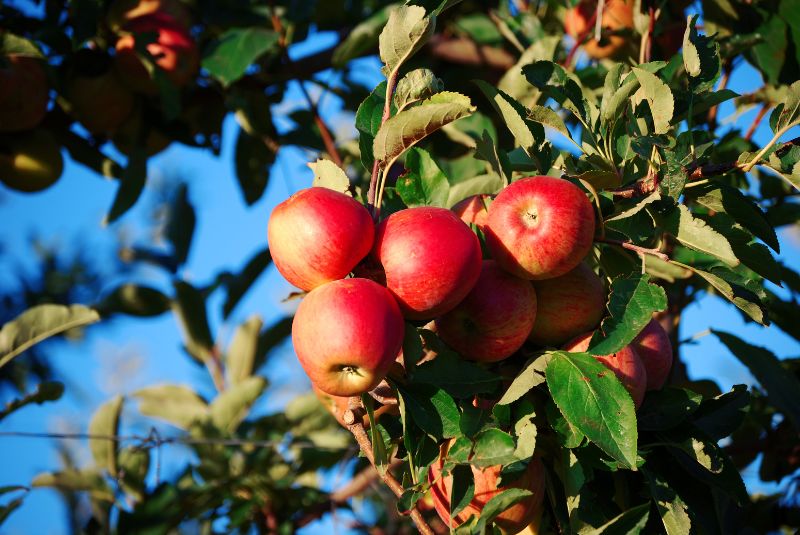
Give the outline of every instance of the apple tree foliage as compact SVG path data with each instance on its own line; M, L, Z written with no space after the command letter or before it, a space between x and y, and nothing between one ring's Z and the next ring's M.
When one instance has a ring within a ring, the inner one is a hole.
M624 57L588 62L562 28L567 1L352 0L248 2L185 1L202 58L197 79L181 90L161 82L157 94L137 97L145 127L175 142L220 153L223 119L236 117L235 177L247 206L264 195L278 151L293 146L310 150L315 184L353 192L357 199L379 206L382 217L408 206L450 207L472 194L494 194L519 177L546 174L568 178L586 190L598 209L598 239L589 259L608 283L607 315L585 354L525 347L510 359L490 366L465 361L422 325L407 324L403 376L391 376L392 400L362 396L370 422L369 448L357 462L368 477L390 473L401 486L399 496L363 485L353 492L323 491L317 474L355 457L356 444L311 395L292 400L283 413L259 414L250 407L271 393L270 380L259 373L272 350L289 335L290 317L265 326L255 310L222 347L209 317L226 320L271 261L266 247L204 284L183 277L197 219L184 184L170 196L161 232L168 246L136 246L113 274L84 267L81 273L45 254L41 283L5 300L0 338L0 379L14 398L0 416L60 397L64 388L47 371L48 337L77 337L118 315L144 318L172 313L180 326L185 355L208 370L217 394L206 398L187 385L155 384L106 401L84 425L92 436L114 436L131 427L127 415L168 423L191 454L168 481L158 475L159 432L132 443L89 439L93 463L78 466L71 460L23 485L57 488L71 505L85 499L92 506L74 518L76 531L162 534L177 529L290 533L332 510L352 508L353 493L366 493L378 514L377 524L401 532L415 529L406 514L415 507L434 530L447 531L426 503L428 469L446 439L453 439L444 468L503 465L502 478L512 479L534 455L543 459L548 477L540 533L759 533L800 527L800 503L790 494L748 495L740 472L760 458L758 477L764 481L796 481L800 462L800 366L730 332L711 331L758 381L723 393L713 382L689 378L680 357L682 310L709 294L736 306L745 319L800 339L800 275L775 259L781 247L775 230L800 222L800 141L792 136L800 122L800 1L790 0L637 1L633 27L622 30L631 45ZM113 52L114 35L105 21L110 2L85 0L68 3L44 0L34 14L13 2L0 6L2 53L42 57L55 96L44 122L72 160L118 182L118 192L106 215L108 223L123 219L148 185L146 136L140 135L126 158L116 160L105 139L77 128L63 84L66 68L83 47ZM666 319L677 358L668 387L648 394L638 413L624 387L590 355L610 354L629 344L656 312ZM357 132L355 139L336 138L313 106L291 113L289 128L276 129L272 112L298 82L337 96ZM168 290L126 282L100 295L101 283L142 264L155 265L174 281ZM746 125L718 115L722 103L732 103L737 113L756 107L774 135L767 144L755 144ZM493 515L526 495L515 489L497 498L456 532L490 533ZM301 60L291 60L286 49L320 31L337 33L336 44ZM375 88L361 86L352 60L378 54L385 80ZM758 71L764 84L739 95L726 84L746 64ZM452 514L469 504L475 483L457 477ZM5 487L1 521L23 503L24 487ZM658 39L675 23L682 29L673 50ZM319 71L338 71L341 82L329 86ZM397 403L399 411L375 417L383 402ZM221 296L221 310L211 310L210 296Z

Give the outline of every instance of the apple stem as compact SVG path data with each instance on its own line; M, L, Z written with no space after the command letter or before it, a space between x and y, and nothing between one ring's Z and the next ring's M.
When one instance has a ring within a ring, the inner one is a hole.
M364 427L363 420L364 409L358 396L349 398L348 408L343 415L343 419L356 440L362 453L369 461L381 479L398 498L402 496L405 489L390 472L388 468L380 471L375 464L372 445ZM410 512L411 518L420 533L424 535L436 535L417 508L413 507Z
M633 251L640 255L640 256L649 255L656 257L666 262L670 261L669 256L657 249L647 248L635 245L635 244L628 242L606 238L598 238L594 240L600 243L604 243L621 247L625 249Z

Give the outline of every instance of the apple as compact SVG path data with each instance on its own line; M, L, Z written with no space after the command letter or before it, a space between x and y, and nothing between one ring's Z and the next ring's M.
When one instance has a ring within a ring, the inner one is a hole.
M447 451L452 441L441 446L439 458L430 466L428 477L436 511L444 523L454 529L474 515L479 516L486 504L492 497L509 488L518 488L531 491L532 495L510 507L495 518L494 524L506 533L516 533L523 529L534 520L542 508L545 489L545 473L543 464L539 458L533 458L522 475L505 485L497 487L501 469L500 465L484 468L470 466L474 479L474 496L471 502L453 518L450 517L450 498L452 490L452 474L443 475L442 471Z
M465 358L482 362L493 362L505 359L518 350L526 340L534 324L537 312L537 296L530 282L510 274L502 269L492 260L484 260L478 281L466 297L452 310L437 319L435 325L441 339Z
M594 209L581 188L566 180L547 176L536 176L517 180L502 190L489 208L489 221L486 230L486 240L493 257L501 267L521 278L538 280L558 277L577 267L591 249L595 228Z
M375 231L372 219L366 208L356 200L343 193L322 187L313 187L299 191L278 205L271 213L268 224L268 241L272 258L278 270L291 284L306 291L311 290L325 283L345 278L369 252L372 246Z
M42 121L46 113L49 97L49 88L42 60L32 57L13 55L0 56L0 132L9 132L33 129Z
M399 211L391 215L378 226L371 255L381 266L385 275L385 283L400 305L406 318L417 320L433 319L453 309L469 292L477 281L481 271L482 257L479 240L469 227L450 210L433 207L417 207Z
M566 11L564 19L565 32L578 41L581 41L586 54L595 59L616 58L622 56L630 40L629 36L619 35L618 31L633 28L633 0L607 0L604 6L601 23L605 35L599 43L594 37L597 4L597 0L583 0L576 6Z
M593 355L596 359L612 370L631 395L637 410L643 401L647 384L647 374L645 365L631 343L614 354L601 356ZM578 336L566 344L564 349L571 352L584 352L588 350L593 331Z
M122 123L113 135L112 140L115 147L122 153L129 156L136 146L142 146L145 150L146 156L152 156L159 153L168 147L172 140L166 135L155 125L149 123L145 117L145 110L140 108L135 110Z
M563 275L550 279L533 281L537 299L538 308L535 322L528 339L533 343L540 346L558 346L580 334L596 328L605 313L606 297L605 290L601 279L588 265L582 262L577 267Z
M37 192L48 188L58 180L63 170L63 160L58 142L48 130L37 129L31 131L8 136L0 137L0 179L7 187L22 192Z
M372 390L381 382L394 362L402 347L405 325L399 307L387 289L368 279L350 278L328 283L314 289L302 301L293 320L292 337L295 351L304 370L311 380L321 391L334 396L353 396Z
M181 1L177 0L114 0L110 5L106 19L110 28L115 31L119 30L134 19L144 16L154 14L159 12L168 14L173 17L184 27L189 28L191 24L191 19L188 11Z
M632 344L645 366L647 375L647 390L657 390L662 388L667 381L673 362L673 355L672 346L667 333L656 319L652 319L634 340Z
M451 209L457 215L467 224L474 224L479 230L484 231L485 227L488 223L488 211L487 207L491 201L491 196L487 194L480 194L468 197L455 204Z
M111 58L100 51L89 49L83 49L76 53L74 66L67 78L65 89L65 94L71 105L73 114L89 132L96 135L114 133L133 112L135 101L133 93L116 77Z
M668 60L679 51L683 44L683 38L686 27L686 20L679 20L677 21L670 21L662 27L658 33L652 37L660 52L659 57Z
M193 79L199 68L199 53L195 42L188 30L169 14L159 12L137 18L125 25L124 29L126 33L119 38L116 44L115 65L123 80L127 82L133 90L147 94L158 94L158 87L135 48L138 36L145 34L156 34L155 41L145 45L148 51L152 56L155 64L176 87L182 87Z

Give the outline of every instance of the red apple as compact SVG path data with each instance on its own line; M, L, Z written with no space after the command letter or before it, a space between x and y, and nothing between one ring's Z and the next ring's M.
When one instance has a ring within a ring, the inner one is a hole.
M441 446L439 459L430 466L428 477L436 511L447 526L455 528L473 516L479 516L486 504L492 497L509 488L518 488L531 491L532 495L512 506L496 517L494 524L506 533L517 533L534 520L542 507L545 490L545 474L542 462L537 457L531 460L525 472L518 478L499 488L497 484L501 469L499 465L486 468L471 467L474 480L474 496L471 502L451 520L450 515L450 498L452 490L452 475L441 475L449 442Z
M653 38L654 42L660 52L659 57L668 60L679 51L683 44L683 38L686 27L686 19L670 21L662 27L658 33Z
M395 360L402 347L405 325L400 309L387 289L368 279L350 278L328 283L313 290L304 298L298 309L292 325L292 339L297 357L313 384L322 391L333 396L353 396L372 390L383 379Z
M32 129L40 123L46 114L49 97L49 88L42 60L36 58L18 55L0 56L0 132L9 132Z
M166 13L173 17L183 26L187 28L191 25L191 18L189 13L183 3L179 0L114 0L111 4L108 11L107 18L108 25L112 30L117 31L131 21L144 16L161 12Z
M595 227L594 211L591 203L580 188L567 180L545 176L536 176L517 180L501 191L489 208L489 221L485 237L493 256L501 267L521 278L530 279L547 279L562 275L575 268L589 252L592 246Z
M471 196L466 198L454 205L451 209L457 215L467 224L474 224L479 230L483 231L488 223L488 213L487 206L491 201L491 196L487 194L480 194Z
M441 339L467 359L485 362L493 362L507 358L522 346L529 334L536 318L537 308L536 292L530 282L503 271L494 260L485 260L477 282L465 299L452 310L436 320L436 327Z
M606 0L602 15L601 24L606 35L602 44L594 38L597 4L597 0L583 0L576 6L566 11L564 19L565 32L576 40L582 41L585 52L594 59L600 59L610 57L618 58L623 53L631 38L623 35L618 35L618 31L633 28L633 0Z
M116 44L116 67L122 78L127 81L132 89L147 94L157 94L158 86L148 71L135 49L137 37L148 32L156 34L156 40L145 47L153 57L156 67L161 69L170 81L177 87L182 87L192 80L199 68L199 54L195 41L183 25L173 17L162 11L134 19L124 27L127 33L120 37Z
M299 191L281 203L273 210L268 223L268 240L273 261L281 274L292 284L307 291L326 283L346 277L369 252L372 246L375 231L372 219L366 208L354 199L343 193L322 187L313 187Z
M452 310L469 292L475 284L480 274L482 257L478 238L465 223L449 210L433 207L420 207L402 210L391 215L378 226L372 255L381 265L385 273L386 285L398 301L405 316L411 319L431 319Z
M647 384L647 372L641 358L631 344L613 354L604 356L592 355L596 359L612 370L631 395L637 410L643 401ZM564 349L571 352L586 352L594 332L589 332L578 336L566 344Z
M533 343L542 346L558 346L580 334L593 329L597 326L605 313L606 295L602 281L587 264L581 262L576 268L558 277L532 282L536 292L538 308L535 323L528 339Z
M657 320L652 319L635 339L632 344L645 366L647 374L647 390L657 390L662 388L666 382L670 373L673 361L672 345L666 332Z

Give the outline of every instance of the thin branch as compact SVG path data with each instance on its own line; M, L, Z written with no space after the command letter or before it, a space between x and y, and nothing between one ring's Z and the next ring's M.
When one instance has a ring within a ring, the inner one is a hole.
M669 262L670 260L666 254L657 249L641 247L629 242L605 238L596 238L596 242L618 246L635 252L640 256L648 255L656 257L664 261Z
M733 68L731 64L726 62L723 67L723 71L717 91L721 91L727 87ZM717 104L709 109L707 117L707 121L712 128L712 130L716 129L718 106Z
M316 104L312 100L307 90L303 81L298 81L300 87L306 101L313 115L314 121L320 131L321 136L326 149L332 160L339 168L344 168L342 159L336 147L334 139L328 127L321 117Z
M770 104L764 103L760 108L756 116L751 124L748 129L744 137L747 140L751 140L754 134L767 112L770 108Z

